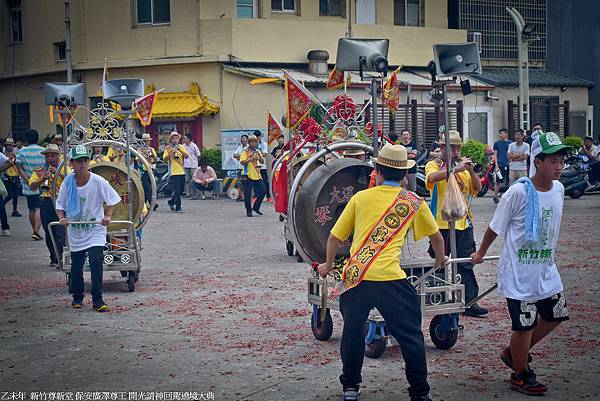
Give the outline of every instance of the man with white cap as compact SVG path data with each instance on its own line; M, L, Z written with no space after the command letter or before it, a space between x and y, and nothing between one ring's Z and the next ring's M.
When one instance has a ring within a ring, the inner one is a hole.
M426 187L431 193L431 209L445 241L446 254L450 255L449 224L442 217L441 211L447 190L447 174L448 162L446 158L446 151L445 136L441 135L439 143L441 156L427 163L425 168L426 174ZM474 165L469 158L461 157L462 140L458 131L449 131L449 139L451 150L451 166L455 165L453 172L459 186L467 204L470 204L470 197L476 196L481 189L481 182L479 177L474 171ZM466 216L455 222L455 226L457 253L457 258L468 258L475 250L472 216L468 207ZM459 263L457 266L462 282L465 286L465 299L467 303L478 296L479 289L472 263ZM475 304L464 311L466 316L482 316L487 314L489 310ZM430 246L429 253L433 258L433 250Z
M330 233L327 244L326 261L317 268L323 278L332 270L337 251L342 241L353 236L349 259L342 274L342 281L333 291L334 296L339 294L339 304L344 320L341 344L342 372L340 379L346 401L358 401L365 345L364 340L365 323L372 308L377 308L386 321L386 326L400 344L405 364L405 373L410 386L408 390L412 401L430 401L426 359L421 323L420 299L399 263L402 246L408 230L412 228L416 241L428 235L436 253L435 267L445 263L444 242L434 218L425 202L413 193L401 187L401 183L409 169L415 165L415 160L408 160L407 151L403 146L386 144L380 150L375 166L381 185L358 192L349 201Z
M57 169L59 164L61 152L57 145L52 143L47 145L45 150L40 153L45 156L46 163L43 169L34 171L29 180L29 185L32 190L40 190L40 214L42 226L45 233L45 242L50 254L50 267L58 267L62 258L62 253L65 242L65 230L63 226L54 226L53 232L56 243L58 254L55 251L51 238L49 224L59 220L53 203L54 183L56 179L56 190L59 191L64 178L62 167L59 172Z
M180 134L175 131L172 131L169 137L169 143L166 147L163 153L163 160L168 163L168 170L170 174L170 183L172 188L173 194L172 198L167 202L172 211L183 212L181 205L181 195L184 189L185 183L184 159L189 157L187 150L183 146L179 144Z

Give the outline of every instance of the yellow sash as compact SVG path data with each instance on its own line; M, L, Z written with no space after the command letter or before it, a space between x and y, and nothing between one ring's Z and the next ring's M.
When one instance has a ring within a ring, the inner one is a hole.
M393 202L386 210L374 225L359 248L352 254L347 263L342 274L342 279L331 292L330 299L340 295L347 290L357 286L363 279L368 269L385 248L389 245L391 241L410 221L418 209L421 203L419 198L414 194L402 188Z

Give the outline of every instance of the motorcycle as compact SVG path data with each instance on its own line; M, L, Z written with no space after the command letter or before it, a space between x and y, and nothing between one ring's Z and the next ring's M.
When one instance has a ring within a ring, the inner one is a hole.
M496 175L499 174L495 172L495 163L491 161L483 174L480 172L484 170L479 165L479 172L482 188L477 195L479 197L483 197L487 193L489 189L493 189L494 185L495 185L497 181L502 179Z
M172 195L172 191L170 187L169 182L170 174L168 170L168 165L164 161L160 160L159 161L154 168L153 172L155 176L157 196L157 198L164 197L168 197Z
M571 154L566 158L562 174L559 180L563 185L565 189L565 194L573 199L577 199L583 195L588 187L588 173L590 168L589 163L589 159L587 156L579 154Z

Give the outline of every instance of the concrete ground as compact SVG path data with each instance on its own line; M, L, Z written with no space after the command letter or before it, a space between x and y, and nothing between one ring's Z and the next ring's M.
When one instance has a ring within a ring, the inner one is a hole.
M169 213L163 198L161 206L144 230L143 270L135 293L126 292L126 283L118 273L105 273L104 298L112 310L107 315L93 312L88 294L83 310L70 309L64 274L49 267L45 243L32 241L26 217L10 219L12 237L0 237L0 391L174 391L213 392L216 400L341 400L339 346L342 322L339 312L333 312L334 334L328 342L315 341L310 329L310 308L306 301L309 267L286 255L281 225L270 204L264 206L265 216L246 219L242 204L228 200L184 201L185 214ZM600 196L586 196L577 200L566 199L557 260L565 286L571 318L533 351L533 367L550 390L544 400L600 399L599 373L600 329L598 250L600 219ZM431 315L423 321L433 399L438 400L505 400L528 399L508 389L509 370L499 361L498 351L509 341L510 324L503 299L495 293L480 303L491 310L486 319L460 318L464 329L456 345L446 352L435 348L426 332ZM407 400L403 361L398 347L389 348L379 360L365 359L361 400ZM476 238L478 243L495 208L490 197L475 200ZM490 264L476 267L481 288L486 288L495 281L495 267ZM423 256L425 241L405 249L414 257ZM21 212L25 211L25 201L20 199ZM498 242L491 253L498 254Z

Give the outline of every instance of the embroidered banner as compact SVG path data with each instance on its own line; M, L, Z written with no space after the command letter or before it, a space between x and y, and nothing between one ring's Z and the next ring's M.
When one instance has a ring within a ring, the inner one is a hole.
M144 127L150 125L152 116L152 111L154 102L158 92L153 92L141 98L134 101L134 106L135 112L141 123Z
M347 79L345 79L345 71L338 71L334 66L334 68L329 75L326 84L326 89L336 89L344 87L344 84L348 85L351 81L349 74Z
M268 115L267 116L267 131L268 145L274 141L284 133L282 128L269 110L267 110Z
M313 103L313 101L311 97L300 84L287 74L285 74L286 81L285 82L287 121L287 128L294 128L308 115Z
M397 75L400 69L396 69L388 79L384 85L383 98L383 104L391 110L394 114L398 110L400 102L400 93L398 80Z

